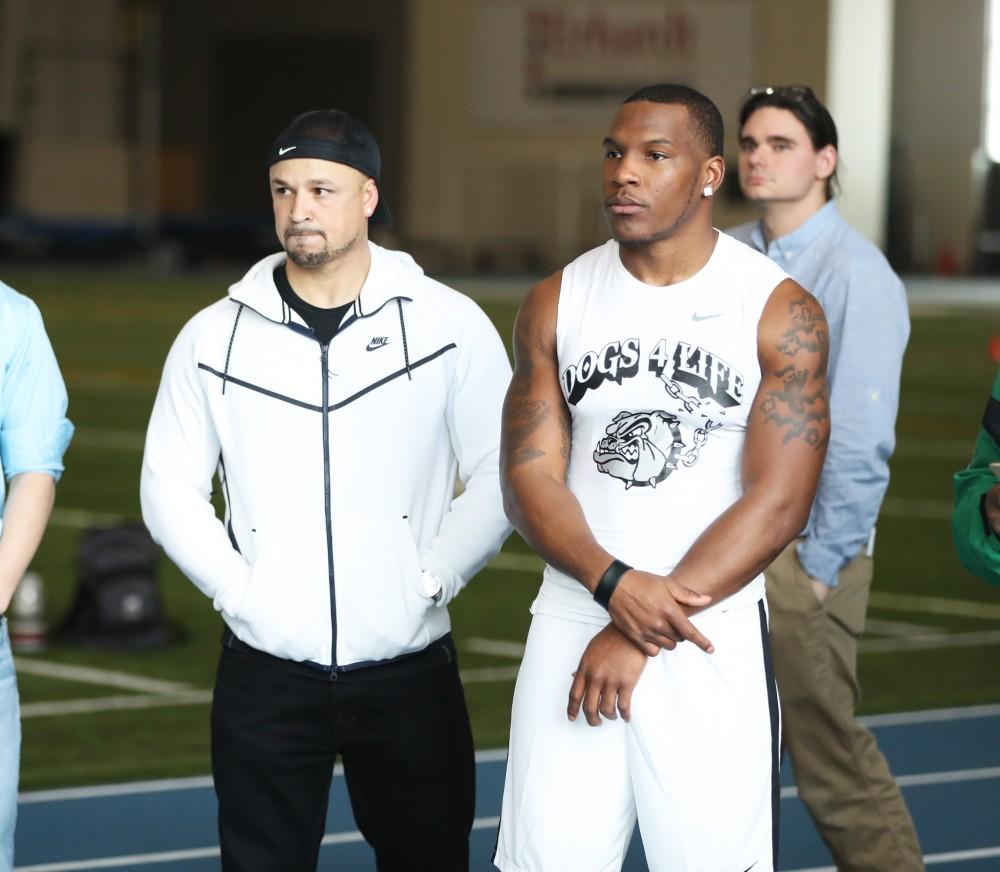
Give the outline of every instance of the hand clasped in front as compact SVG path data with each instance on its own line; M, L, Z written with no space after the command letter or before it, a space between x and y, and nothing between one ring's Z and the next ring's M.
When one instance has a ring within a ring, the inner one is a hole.
M662 649L673 650L679 642L690 641L708 653L714 652L714 645L693 625L684 607L703 608L711 602L711 597L694 591L671 578L633 569L625 573L609 600L609 613L614 624L623 634L649 656L654 656Z

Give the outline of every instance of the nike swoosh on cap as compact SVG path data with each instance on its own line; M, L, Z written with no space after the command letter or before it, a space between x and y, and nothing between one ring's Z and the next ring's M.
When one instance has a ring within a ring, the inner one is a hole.
M288 152L292 150L297 148L297 146L291 146L283 148L279 147L278 152L279 155L283 155Z
M725 313L719 312L710 312L706 313L694 313L692 316L692 320L697 321L705 320L718 317L720 317Z

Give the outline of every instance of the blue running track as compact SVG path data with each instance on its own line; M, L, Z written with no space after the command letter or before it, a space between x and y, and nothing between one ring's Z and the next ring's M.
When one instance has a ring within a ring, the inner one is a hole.
M219 869L214 796L209 778L28 793L20 797L17 836L16 870L20 872L68 872L121 869L155 872L206 872ZM918 829L928 866L943 872L983 872L1000 870L1000 709L1000 705L867 718L874 732L901 786ZM831 861L794 790L792 774L786 766L782 779L781 869L799 872L834 872ZM339 768L334 782L319 869L341 872L375 872L373 855L356 830ZM473 872L489 872L504 775L505 751L478 754L478 800L471 848ZM625 864L625 872L645 871L640 840L636 835Z

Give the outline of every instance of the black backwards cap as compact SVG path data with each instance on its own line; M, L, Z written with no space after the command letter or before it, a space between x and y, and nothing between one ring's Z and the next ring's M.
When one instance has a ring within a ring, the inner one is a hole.
M374 136L363 123L345 112L337 110L317 110L304 113L295 118L276 138L269 153L267 166L294 158L312 158L326 160L350 166L373 179L378 186L381 167L380 152ZM393 219L380 188L377 206L369 221L376 224L393 225Z

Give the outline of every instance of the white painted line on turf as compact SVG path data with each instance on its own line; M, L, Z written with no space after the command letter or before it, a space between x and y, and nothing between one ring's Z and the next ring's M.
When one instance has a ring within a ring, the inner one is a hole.
M122 695L29 703L22 704L20 712L22 719L145 709L204 704L211 702L213 691L206 689L185 689L181 684L178 690L169 693L163 692L145 695ZM467 684L512 681L517 677L519 666L503 666L466 669L460 672L461 680Z
M886 497L883 502L880 513L885 516L898 517L921 518L939 520L949 520L954 506L950 501L921 498L910 498Z
M899 611L987 619L1000 618L1000 604L961 600L950 598L888 593L874 591L870 594L869 603L873 607ZM498 555L489 563L489 568L522 572L541 573L544 568L544 562L534 554L504 552ZM943 501L917 501L923 503L935 503L940 517L950 517L950 504ZM944 514L946 507L948 514Z
M540 574L545 564L538 556L531 554L505 552L499 554L488 564L489 568L528 572L536 572Z
M889 593L874 591L870 595L869 603L872 607L908 612L958 616L982 619L1000 618L1000 604L953 599L949 598ZM545 563L534 554L504 552L496 556L489 564L489 568L512 571L537 573L541 574ZM950 504L943 501L922 501L936 503L936 511L943 517L950 516ZM944 514L946 507L949 514Z
M1000 630L978 631L965 633L929 632L937 628L924 625L876 619L867 619L866 630L887 638L863 638L858 643L858 651L866 653L890 653L904 651L970 647L1000 644ZM521 659L524 653L524 644L512 641L472 638L463 643L463 650L474 653ZM516 677L516 670L509 674L501 670L475 669L462 672L464 681L478 681L503 680L508 677Z
M506 657L519 660L523 658L525 647L523 643L510 641L479 638L471 638L464 641L461 648L468 652Z
M145 709L187 705L205 704L211 702L212 694L211 690L194 690L173 695L129 695L46 702L28 703L21 706L21 719L51 716L61 716L116 711Z
M156 694L174 694L186 692L193 689L189 684L149 678L124 672L21 657L14 657L15 668L18 673L54 678L73 682L91 684Z
M865 622L865 634L871 634L890 637L907 637L924 634L935 631L941 632L941 628L937 626L866 617Z
M74 433L73 440L74 449L80 447L143 452L145 439L145 433L141 431L88 428L80 428Z
M58 862L15 867L14 872L83 872L95 870L151 865L185 860L208 859L220 856L219 846L210 846L201 848L97 858L86 860ZM357 831L325 834L321 841L322 846L357 843L365 841L363 835ZM473 820L472 830L494 829L499 825L500 817L484 817Z
M486 667L460 670L460 676L463 683L482 683L512 680L516 678L519 670L519 666L509 666L505 667Z
M49 525L74 529L84 529L94 526L112 526L128 520L124 516L112 513L93 512L85 510L56 507L50 516Z
M949 598L890 593L874 591L869 596L869 606L899 611L957 616L984 619L1000 618L1000 604L960 600Z
M884 639L860 639L857 644L858 651L864 653L891 653L905 651L987 646L1000 644L1000 630L961 633L943 633Z

